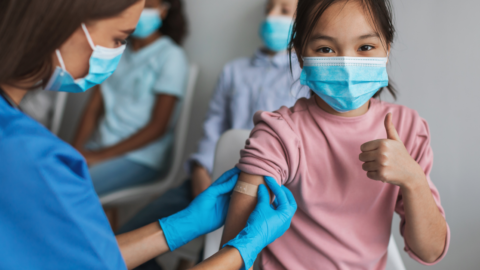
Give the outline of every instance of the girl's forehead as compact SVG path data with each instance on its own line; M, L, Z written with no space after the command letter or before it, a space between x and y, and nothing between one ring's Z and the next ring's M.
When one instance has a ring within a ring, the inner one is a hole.
M376 32L372 19L366 12L366 10L362 4L358 1L342 1L335 3L328 7L317 22L315 28L311 33L321 33L330 36L340 36L344 35L348 36L357 35L363 35L368 33Z

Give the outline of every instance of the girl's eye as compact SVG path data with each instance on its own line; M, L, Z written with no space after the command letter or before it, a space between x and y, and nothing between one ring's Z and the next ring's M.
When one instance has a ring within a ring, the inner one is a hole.
M327 47L323 47L317 50L317 52L328 54L326 53L333 53L333 50L331 48Z
M290 10L285 8L282 9L282 14L287 15L291 14L290 13Z
M364 45L362 46L357 50L360 51L369 51L373 49L375 47L368 45Z

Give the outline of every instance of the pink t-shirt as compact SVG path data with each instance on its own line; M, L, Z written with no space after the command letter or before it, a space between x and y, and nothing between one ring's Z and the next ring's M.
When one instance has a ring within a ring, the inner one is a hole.
M369 110L366 114L356 117L340 117L325 112L316 105L314 98L306 99L299 99L292 109L284 107L275 112L257 112L254 118L255 126L241 154L241 158L237 167L249 174L271 176L291 190L298 204L298 209L292 221L290 229L280 238L263 250L261 257L262 268L266 270L273 269L385 269L393 212L397 212L401 218L400 230L403 236L405 221L403 200L398 186L392 185L369 179L362 169L362 163L359 159L360 147L363 143L377 139L385 139L387 135L384 125L385 116L389 112L393 112L393 123L411 156L417 161L424 170L432 193L440 212L444 215L438 191L430 179L433 160L428 124L415 111L405 107L372 99ZM423 264L428 265L411 252L405 243L405 251L414 259ZM448 228L446 248L437 263L446 255L451 234Z

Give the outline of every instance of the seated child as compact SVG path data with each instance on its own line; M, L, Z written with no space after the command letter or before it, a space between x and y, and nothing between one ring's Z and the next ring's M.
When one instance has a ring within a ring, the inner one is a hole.
M91 177L96 192L100 196L122 189L156 180L169 170L169 156L174 140L174 129L188 79L188 62L185 52L180 46L186 32L186 20L183 12L181 0L147 0L139 21L115 73L101 85L95 89L89 104L85 111L78 133L73 145L83 154L90 168Z
M257 112L254 118L255 126L236 166L242 170L239 181L255 185L264 183L262 175L271 176L291 190L298 204L298 209L287 232L261 252L261 269L385 269L393 212L401 216L400 231L405 240L405 251L415 260L426 265L436 264L447 254L450 234L438 192L430 178L433 159L428 124L415 111L406 107L379 101L377 97L386 89L395 96L395 91L388 81L386 66L394 34L390 4L388 0L359 1L299 0L291 44L302 66L301 83L310 87L314 94L310 99L299 99L292 108L283 107L275 112ZM256 198L239 192L233 192L222 241L222 246L241 231L256 203Z

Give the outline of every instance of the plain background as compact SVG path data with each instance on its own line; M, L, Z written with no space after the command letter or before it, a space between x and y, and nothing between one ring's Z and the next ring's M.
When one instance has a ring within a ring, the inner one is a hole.
M429 123L435 157L432 179L439 190L452 235L449 253L443 261L430 269L480 269L480 213L477 200L480 188L479 155L480 151L479 134L480 97L479 80L480 44L479 15L480 2L476 0L394 0L397 35L390 58L390 74L399 91L398 103L417 110ZM199 65L200 73L196 89L187 149L189 153L195 151L197 143L202 134L201 128L210 98L223 65L227 62L238 57L249 57L262 44L258 36L258 27L262 19L265 0L184 0L191 33L184 44L190 61ZM69 142L72 137L75 124L84 102L86 95L71 95L68 102L67 113L60 136ZM425 269L401 251L407 269ZM395 217L392 228L399 247L403 249L403 242L398 232L399 219ZM386 94L384 100L390 100Z

